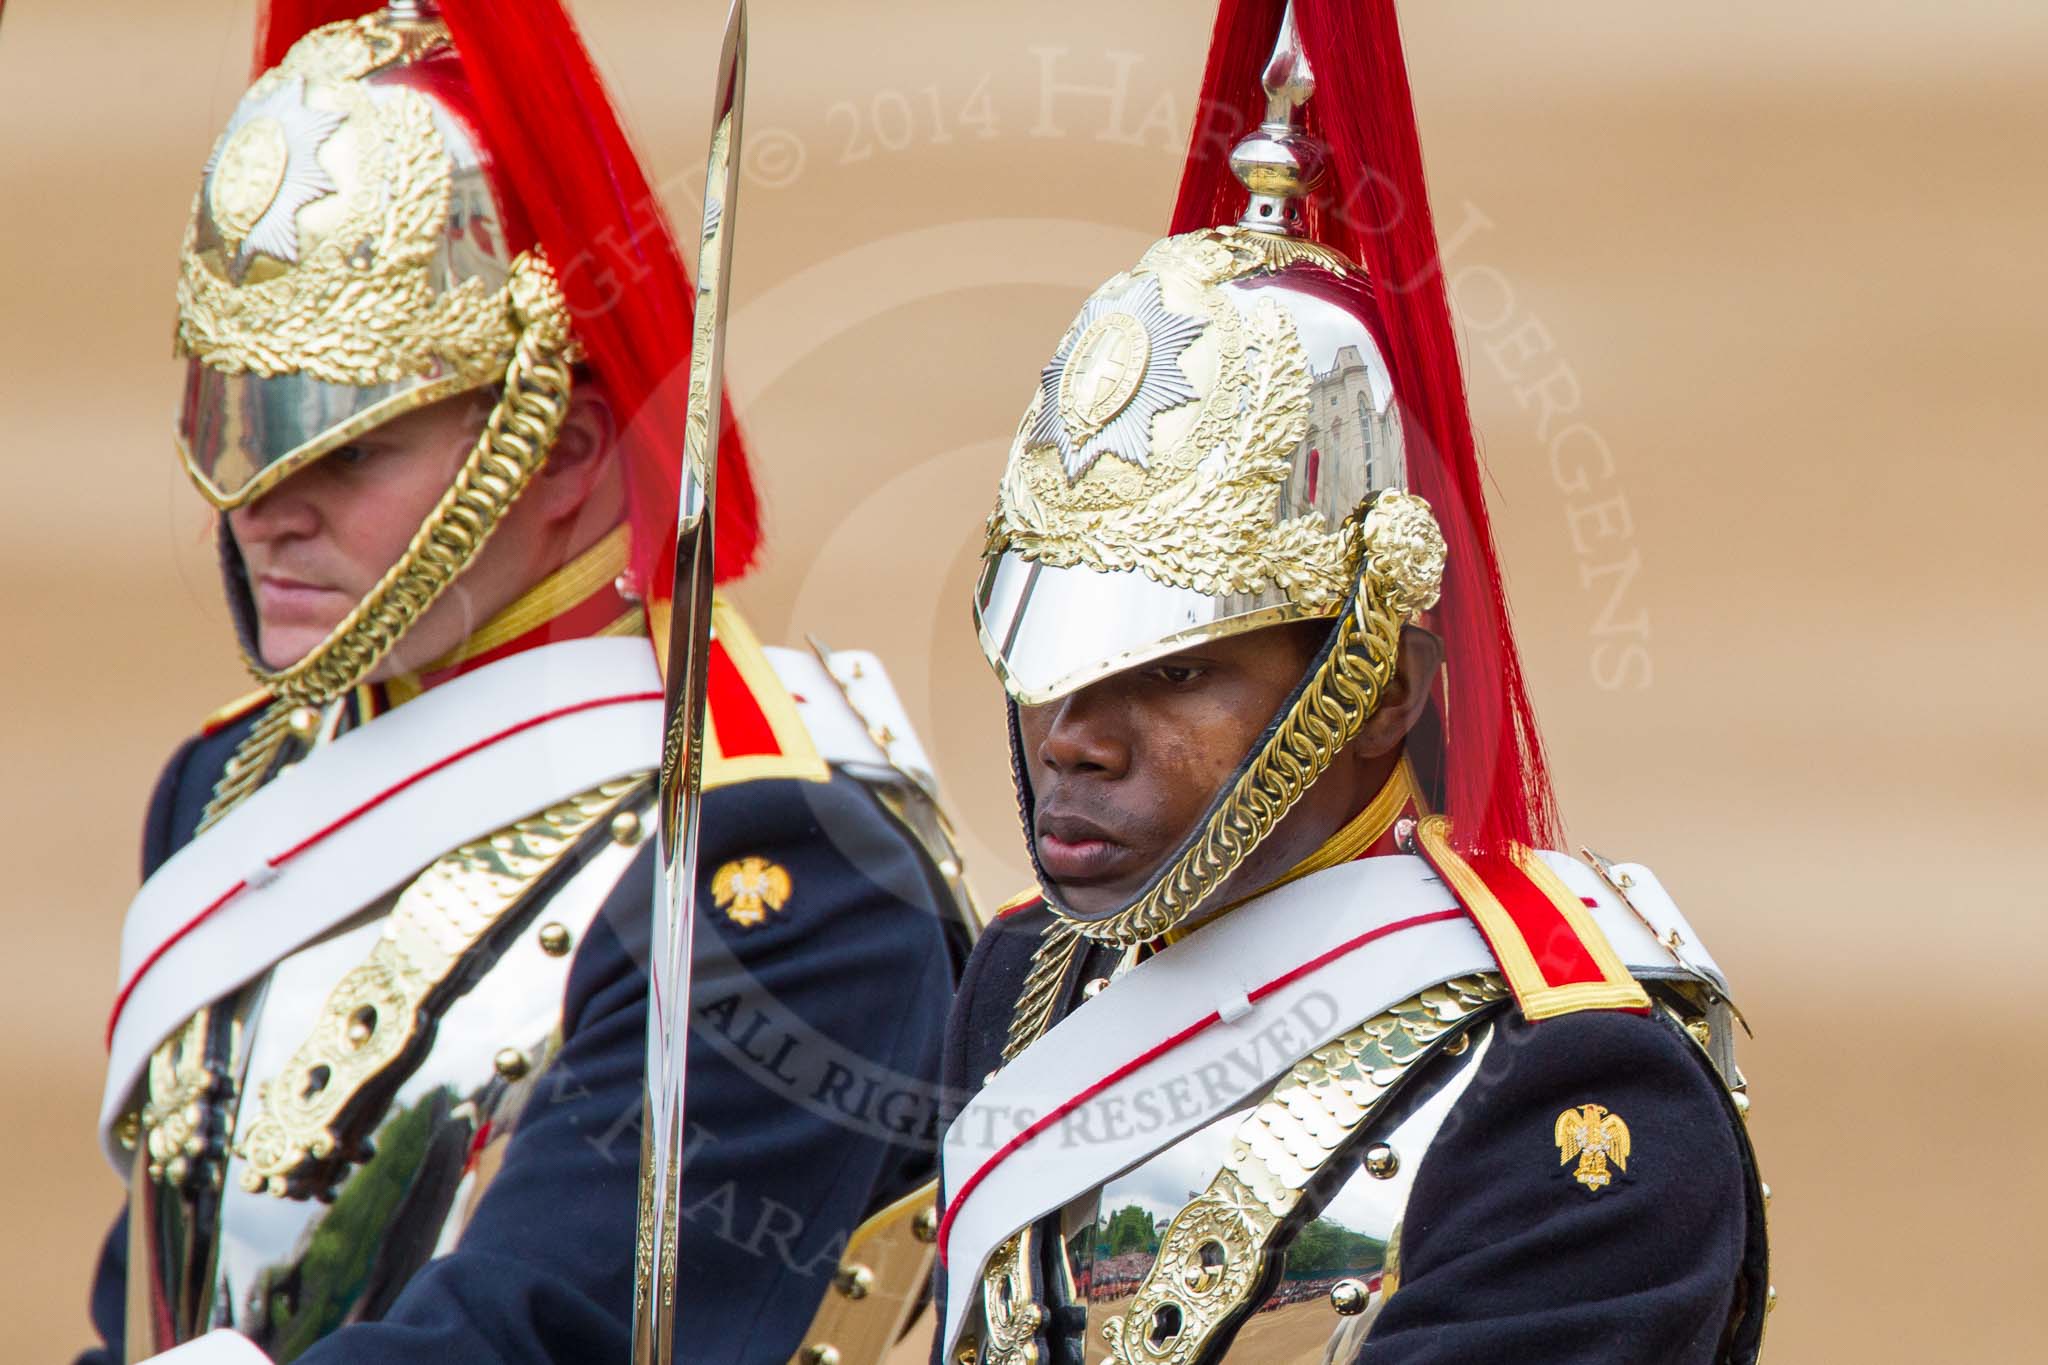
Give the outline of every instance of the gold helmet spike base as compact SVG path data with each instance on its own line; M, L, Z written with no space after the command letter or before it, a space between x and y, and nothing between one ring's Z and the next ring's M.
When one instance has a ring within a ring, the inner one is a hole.
M1313 72L1300 44L1292 9L1288 6L1274 51L1261 77L1269 100L1261 126L1232 149L1229 163L1235 177L1251 193L1239 225L1257 230L1296 231L1300 224L1299 202L1318 186L1327 172L1327 157L1321 144L1298 129L1295 114L1311 98L1316 87Z

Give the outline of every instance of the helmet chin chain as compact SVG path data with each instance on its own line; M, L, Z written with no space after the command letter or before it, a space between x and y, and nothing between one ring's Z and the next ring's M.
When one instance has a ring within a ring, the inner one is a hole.
M473 560L553 446L569 407L572 384L566 314L553 273L536 252L520 258L510 292L520 330L498 399L461 470L394 565L322 642L288 668L270 671L255 654L253 639L244 639L245 664L275 697L226 765L198 826L204 831L272 777L289 739L311 739L305 709L328 705L364 681Z
M1102 918L1081 918L1059 901L1037 860L1029 826L1028 782L1013 732L1013 755L1032 862L1056 922L1039 944L1013 1015L1003 1056L1015 1057L1050 1024L1074 955L1084 941L1121 947L1149 942L1186 923L1229 878L1361 731L1397 669L1400 632L1410 613L1396 603L1400 596L1369 574L1362 579L1323 652L1284 711L1190 835L1143 892L1126 907Z

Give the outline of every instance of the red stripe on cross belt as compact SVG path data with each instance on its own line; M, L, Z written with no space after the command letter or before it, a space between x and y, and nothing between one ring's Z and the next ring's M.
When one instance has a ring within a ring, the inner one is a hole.
M264 867L272 871L283 868L286 864L425 779L499 743L553 721L603 707L662 700L661 692L647 691L596 698L559 707L508 726L429 763L367 799L293 845L264 859ZM247 877L239 879L153 948L118 991L106 1023L106 1039L110 1046L116 1027L133 991L166 954L251 885Z
M949 1195L937 1237L940 1263L947 1263L950 1253L950 1234L961 1207L989 1175L1009 1157L1099 1094L1221 1022L1221 1015L1213 1009L1177 1031L1157 1041L1087 1085L1009 1138ZM1463 912L1453 909L1424 913L1367 931L1247 991L1247 999L1256 1002L1370 944L1412 928L1456 918Z

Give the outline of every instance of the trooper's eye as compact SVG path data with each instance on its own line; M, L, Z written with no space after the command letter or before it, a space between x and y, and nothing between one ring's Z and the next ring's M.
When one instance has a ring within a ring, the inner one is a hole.
M1194 681L1203 675L1206 671L1202 666L1190 663L1174 662L1154 664L1150 671L1153 676L1172 686L1182 686Z

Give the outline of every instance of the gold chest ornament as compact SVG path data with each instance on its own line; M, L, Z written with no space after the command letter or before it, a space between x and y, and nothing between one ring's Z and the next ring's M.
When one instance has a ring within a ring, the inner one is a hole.
M646 775L602 783L444 854L403 888L386 911L281 957L258 988L207 1009L153 1059L130 1199L129 1341L149 1350L164 1351L211 1325L229 1325L280 1359L289 1359L342 1314L360 1309L377 1273L403 1275L468 1222L540 1087L574 1084L551 1069L562 1040L561 1002L577 947L640 849L653 794ZM256 1291L271 1282L299 1285L291 1295ZM398 1187L416 1192L397 1204L388 1197Z

